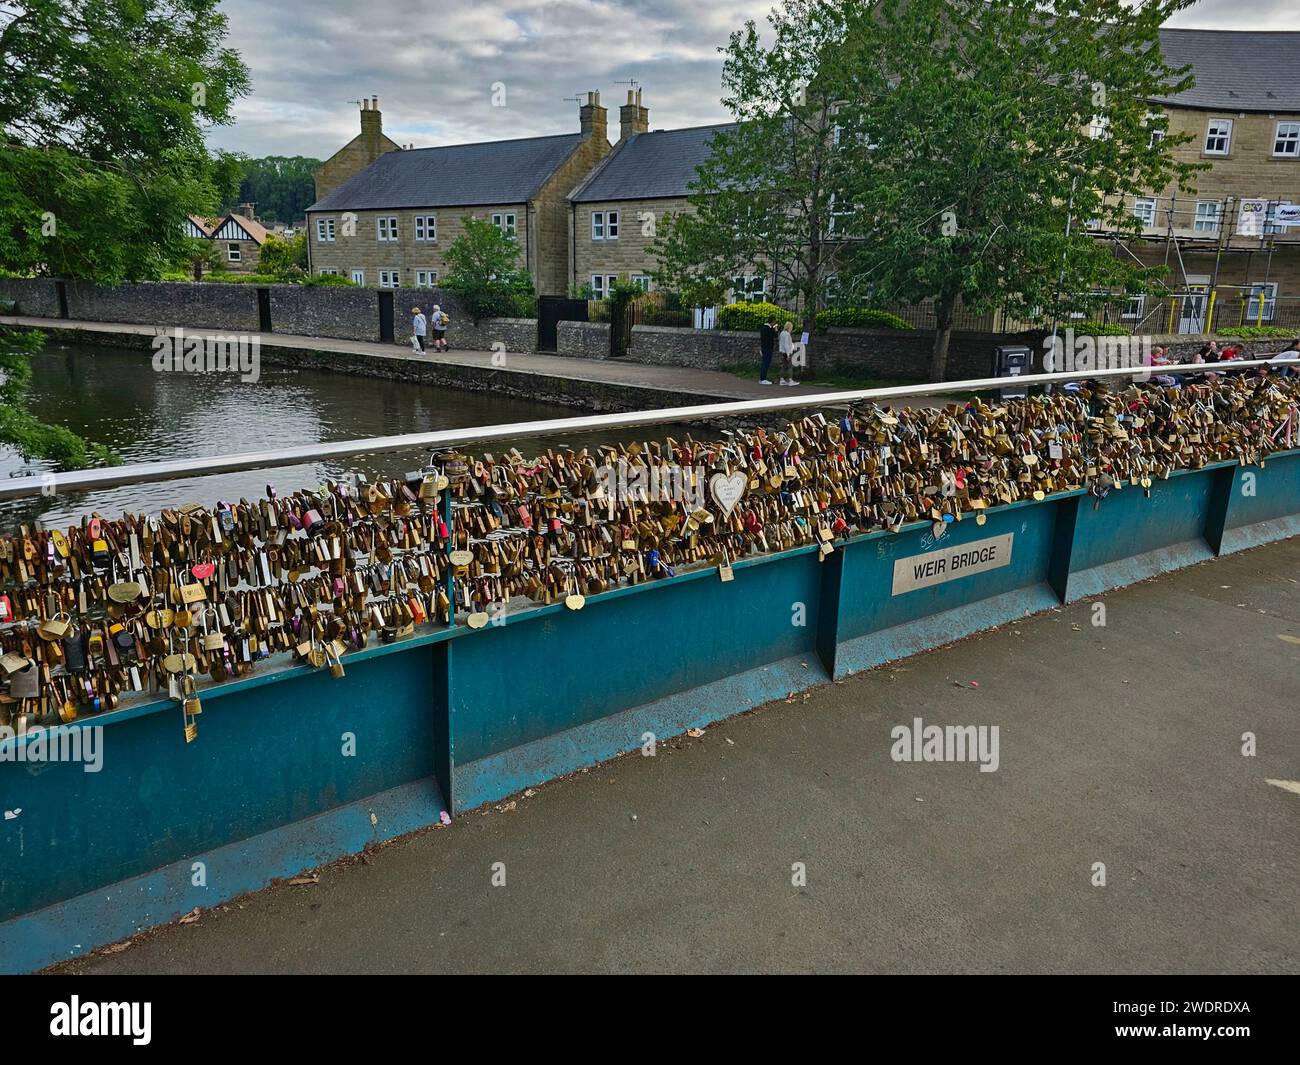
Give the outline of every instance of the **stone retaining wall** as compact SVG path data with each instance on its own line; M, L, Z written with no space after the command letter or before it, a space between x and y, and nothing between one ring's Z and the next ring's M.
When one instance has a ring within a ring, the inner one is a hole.
M566 321L559 321L557 325L557 355L563 356L596 359L609 359L611 344L610 323Z
M60 313L56 284L54 280L36 278L0 278L0 298L15 301L15 314L42 317L58 317Z
M381 339L380 290L363 288L173 282L128 283L116 286L100 286L79 282L66 283L69 318L77 320L252 332L259 331L258 288L269 290L272 331L296 335L377 342ZM395 342L405 346L411 334L411 308L418 305L428 316L436 303L452 317L449 340L455 347L490 351L494 342L504 343L508 351L523 352L536 350L536 319L487 319L476 326L452 295L440 289L393 289L392 325ZM48 279L0 279L0 297L14 300L19 314L56 318L60 316L56 281Z

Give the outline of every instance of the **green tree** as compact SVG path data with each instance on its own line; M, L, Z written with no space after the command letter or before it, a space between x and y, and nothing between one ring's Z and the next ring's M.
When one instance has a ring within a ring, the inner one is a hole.
M450 246L447 253L449 273L442 286L456 297L476 324L484 318L515 316L534 293L530 274L520 266L520 248L515 237L488 221L466 216L461 220L465 231Z
M659 285L686 292L750 273L773 278L776 296L802 309L805 328L810 328L817 309L825 305L837 246L837 212L844 202L844 168L836 147L837 79L827 77L826 65L837 62L837 50L844 38L844 15L840 5L819 0L790 0L768 15L770 31L764 36L752 20L731 36L723 51L723 101L738 125L713 136L709 161L701 166L692 185L691 210L673 215L661 225L654 249L660 258Z
M215 212L229 169L204 146L205 127L230 121L230 103L248 90L247 74L236 53L221 47L227 21L213 0L8 0L0 11L0 160L0 265L10 270L110 282L156 277L181 258L185 216Z
M231 102L248 90L247 73L236 53L222 46L227 23L214 0L5 0L0 6L0 229L0 268L21 274L42 274L107 283L154 278L186 258L186 216L214 212L234 172L227 157L209 155L204 143L205 127L230 121ZM70 443L65 431L38 425L21 406L33 341L8 330L0 340L5 380L0 396L0 440L69 465L96 458L95 450Z
M268 235L261 249L258 264L258 272L271 275L280 280L287 281L297 280L306 276L307 260L306 232L302 231L289 239L273 234Z
M304 218L306 210L315 200L314 171L320 167L322 161L312 158L297 156L292 157L271 156L262 158L240 158L242 170L237 189L227 195L223 203L223 210L233 210L239 203L250 202L255 204L259 218L288 225Z
M22 331L8 327L0 327L0 440L15 447L26 457L37 456L54 460L60 469L79 469L97 465L114 465L120 460L103 446L87 442L65 428L44 423L34 417L27 409L26 399L32 373L30 359L42 346L45 337L39 331Z
M1197 166L1175 162L1170 150L1188 139L1182 136L1151 137L1168 126L1149 101L1170 96L1192 85L1190 74L1170 68L1160 54L1159 27L1192 0L1091 0L1086 6L1071 0L846 0L842 5L845 44L824 71L824 91L842 102L836 118L849 214L839 222L842 235L852 238L841 256L840 278L886 302L933 300L937 322L929 375L943 379L956 309L961 306L978 313L1001 307L1026 318L1037 308L1054 315L1086 308L1091 291L1141 291L1152 273L1087 235L1083 220L1098 218L1136 235L1140 223L1125 209L1124 198L1184 183Z
M177 261L193 276L194 281L201 281L204 273L219 270L223 264L219 250L213 240L186 236L183 241L181 258Z

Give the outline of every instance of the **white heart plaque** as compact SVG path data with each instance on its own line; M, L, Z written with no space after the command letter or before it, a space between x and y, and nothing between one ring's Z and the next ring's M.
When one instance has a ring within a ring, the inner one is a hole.
M729 515L743 496L749 480L744 473L738 471L729 475L720 473L713 475L710 481L710 490L714 499L722 510L724 515Z

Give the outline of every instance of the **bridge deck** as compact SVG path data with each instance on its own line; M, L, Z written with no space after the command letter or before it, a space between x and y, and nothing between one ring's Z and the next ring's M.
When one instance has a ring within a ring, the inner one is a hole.
M1300 779L1300 537L1140 583L1104 596L1106 626L1093 627L1093 606L1080 602L724 722L697 739L673 740L652 759L629 755L434 831L388 845L368 858L323 869L317 884L276 887L140 938L126 949L65 964L74 972L311 972L756 970L1198 972L1294 972L1300 964L1300 928L1294 920L1294 887L1300 876L1300 795L1268 782ZM1000 726L1000 768L981 774L975 764L897 764L890 760L890 729L920 716L925 723ZM807 863L807 887L790 885L794 862ZM1105 862L1107 886L1090 886L1094 862ZM1246 731L1258 737L1257 757L1240 753ZM490 886L496 862L506 863L506 886Z

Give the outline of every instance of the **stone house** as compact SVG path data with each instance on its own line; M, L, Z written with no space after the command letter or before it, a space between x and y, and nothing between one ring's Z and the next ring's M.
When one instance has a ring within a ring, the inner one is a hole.
M221 269L232 272L255 272L258 266L261 248L269 232L254 218L254 204L244 202L238 209L219 218L207 218L191 214L184 225L184 233L191 238L211 240L217 247L220 255Z
M570 219L566 195L608 153L607 116L598 92L590 92L579 109L579 132L512 140L385 152L322 194L307 212L309 265L313 273L339 273L361 284L383 287L432 287L447 275L446 251L463 231L465 216L488 220L518 239L521 264L530 272L538 295L566 292ZM337 178L342 171L336 166L328 177Z
M1300 202L1300 32L1165 29L1161 31L1162 52L1173 67L1192 66L1197 83L1188 91L1151 102L1152 113L1163 112L1171 134L1190 134L1191 140L1173 151L1178 160L1209 165L1191 178L1191 191L1168 187L1130 198L1126 205L1141 222L1143 241L1121 240L1096 221L1083 220L1098 239L1118 240L1146 265L1168 265L1167 288L1182 295L1176 299L1135 298L1116 310L1124 324L1162 325L1160 331L1197 332L1246 321L1300 326L1300 225L1282 225L1286 207Z
M568 197L572 218L569 278L575 286L589 285L597 299L606 294L613 279L621 275L649 289L659 264L651 249L659 225L667 215L689 210L688 197L697 168L708 158L710 140L716 133L734 128L728 125L649 131L648 115L639 90L628 92L627 103L620 108L620 139L611 152ZM765 275L740 280L748 296L755 299L767 291L768 279Z

